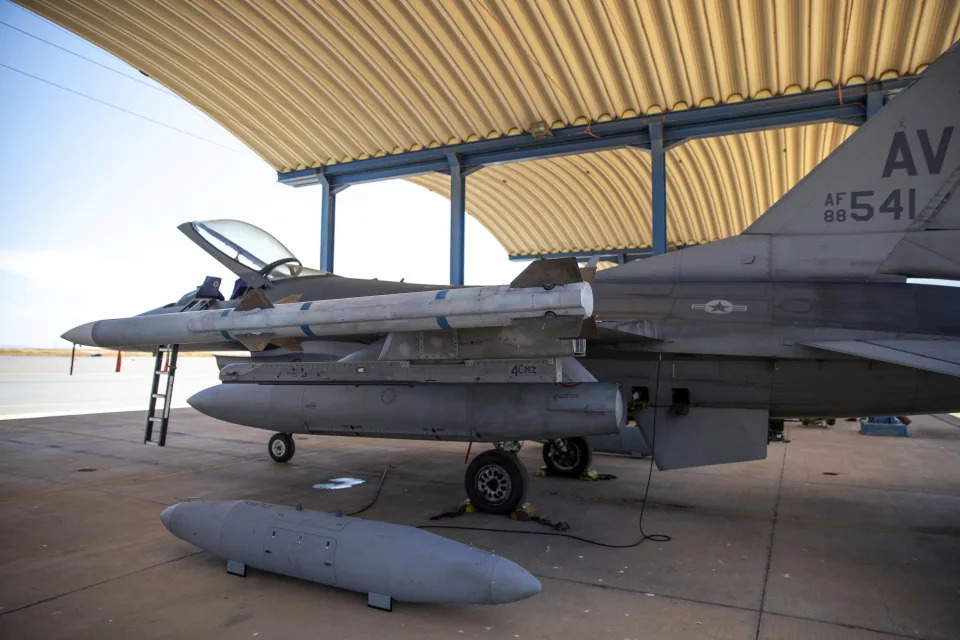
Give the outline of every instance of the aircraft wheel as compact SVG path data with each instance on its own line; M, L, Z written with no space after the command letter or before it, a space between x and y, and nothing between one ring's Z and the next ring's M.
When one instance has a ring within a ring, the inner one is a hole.
M784 442L784 431L785 421L782 419L768 419L768 443L773 442Z
M496 514L507 514L513 512L521 503L525 495L527 469L515 454L500 450L491 450L478 455L468 466L465 477L466 492L473 506L479 511Z
M293 456L295 452L295 444L291 435L284 433L276 433L270 439L268 445L268 451L270 456L275 462L284 463L290 460Z
M573 438L556 438L543 443L542 456L550 474L555 476L579 478L581 474L588 470L592 462L592 449L586 438L577 437Z

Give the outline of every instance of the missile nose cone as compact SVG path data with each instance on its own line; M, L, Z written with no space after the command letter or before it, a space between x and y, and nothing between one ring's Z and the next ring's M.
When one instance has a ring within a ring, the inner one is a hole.
M95 322L90 322L73 328L61 335L61 338L74 344L78 344L88 346L97 346L92 337L92 332Z
M171 525L173 514L176 509L179 505L173 505L168 507L161 512L160 517L161 521L167 530L171 530Z
M491 578L491 599L494 604L510 603L533 596L541 592L541 583L529 572L512 561L501 558L494 567Z

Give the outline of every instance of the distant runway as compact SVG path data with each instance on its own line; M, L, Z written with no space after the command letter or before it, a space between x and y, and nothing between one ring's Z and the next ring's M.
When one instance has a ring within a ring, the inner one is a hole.
M73 376L69 375L69 357L45 356L0 356L0 420L20 418L98 413L147 409L154 359L150 354L124 354L120 373L115 373L115 359L111 357L77 357ZM173 408L187 407L186 399L195 392L218 383L218 371L213 357L183 357L179 359L173 398Z

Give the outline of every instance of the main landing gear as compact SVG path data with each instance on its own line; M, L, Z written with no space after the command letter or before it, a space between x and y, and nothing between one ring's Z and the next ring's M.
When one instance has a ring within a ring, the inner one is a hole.
M295 444L291 434L283 433L276 433L270 439L268 445L268 451L270 456L275 462L284 463L290 460L295 453Z
M509 514L516 510L522 503L526 490L527 470L516 454L523 443L512 441L497 444L497 448L478 455L468 466L465 477L465 489L472 505L479 511L496 514Z
M514 441L496 443L496 449L479 454L469 465L465 477L465 488L471 503L478 511L496 514L508 514L514 512L523 502L526 492L527 470L516 454L523 443ZM592 461L592 448L587 438L575 437L571 438L557 438L546 441L543 446L543 459L549 475L564 477L582 478L584 473L589 471Z
M527 469L517 455L523 443L518 441L496 442L496 448L480 454L469 463L465 476L465 489L470 502L478 511L495 514L510 514L522 505L527 489ZM592 450L586 438L558 438L547 441L543 447L543 459L552 475L568 477L579 477L589 469L592 459ZM285 463L295 455L295 443L290 433L276 433L269 439L268 450L270 456L275 462Z
M576 437L572 438L557 438L546 441L543 446L542 453L543 460L549 474L555 476L579 478L584 472L588 471L592 462L592 449L586 438Z

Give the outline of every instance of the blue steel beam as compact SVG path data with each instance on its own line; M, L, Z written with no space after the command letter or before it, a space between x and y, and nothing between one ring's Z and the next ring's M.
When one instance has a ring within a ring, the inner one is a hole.
M649 129L651 158L651 184L652 248L654 256L666 253L667 247L666 172L663 127L660 122L652 122Z
M321 203L321 242L320 269L332 273L334 268L335 235L336 201L336 191L324 174L320 172L319 177L322 186Z
M872 92L867 94L866 101L866 118L869 119L873 117L884 105L884 94L880 92Z
M597 258L601 261L622 263L637 259L647 258L653 255L650 247L636 248L616 250L577 251L571 252L560 252L532 255L510 255L508 260L518 262L542 259L549 259L575 257L579 260L588 260L592 258Z
M344 185L417 175L425 173L449 171L448 154L455 154L464 173L485 165L606 150L631 145L649 149L649 124L654 121L662 121L664 146L668 148L688 138L709 137L829 121L862 124L866 117L868 95L874 92L887 93L903 89L917 78L912 76L902 78L846 87L839 92L833 89L778 96L770 98L592 123L589 130L584 125L553 130L549 138L537 140L527 133L330 165L326 167L278 173L278 181L293 186L304 186L320 183L320 175L324 174L331 185Z
M456 156L452 155L448 158L450 179L450 285L464 285L465 234L465 215L466 177Z
M574 257L580 260L588 260L595 257L603 261L609 261L621 263L651 257L653 253L652 247L632 247L628 248L605 250L591 250L568 252L559 252L540 254L519 255L515 254L508 257L510 261L530 261L540 259L548 259L568 257ZM685 246L669 247L679 249L685 248Z

